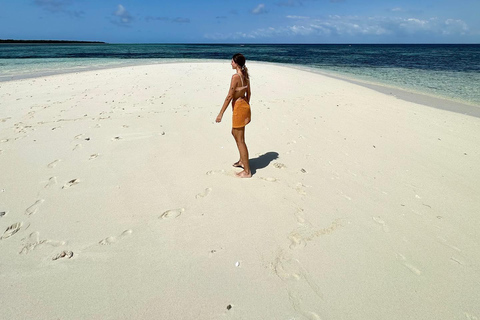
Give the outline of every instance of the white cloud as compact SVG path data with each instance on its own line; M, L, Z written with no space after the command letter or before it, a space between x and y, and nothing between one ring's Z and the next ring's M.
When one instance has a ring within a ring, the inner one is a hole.
M117 9L114 15L123 19L125 19L124 22L128 22L129 17L129 13L128 13L123 5L119 4Z
M323 19L312 19L308 17L294 16L287 16L287 18L297 20L295 24L278 27L264 28L258 29L247 33L243 33L207 35L208 39L225 40L230 39L234 40L239 39L261 39L279 37L295 37L310 36L323 38L326 37L334 37L339 40L343 38L360 37L357 39L361 40L363 36L375 37L384 36L392 37L401 36L431 35L431 36L454 35L464 35L469 33L469 29L465 21L452 19L442 20L435 18L426 19L410 18L384 17L340 16L336 15L327 17Z
M280 0L282 1L278 1L275 3L277 6L284 7L295 7L299 6L300 7L304 5L304 3L311 1L316 1L314 0ZM344 0L331 0L328 2L333 3L341 3L346 1Z
M309 19L309 17L303 16L287 15L289 16L285 16L289 19L295 19L300 20Z
M310 35L313 31L314 33L315 26L312 25L308 26L298 26L297 25L289 27L289 32L290 30L293 34L304 35Z
M71 5L71 0L34 0L34 3L48 11L53 12L61 12L65 11L68 6Z
M117 18L114 20L112 20L113 23L122 26L128 26L132 23L134 19L126 9L123 5L119 4L116 11L112 14Z
M144 19L147 21L169 21L170 19L171 18L165 17L160 17L148 16Z
M49 12L54 13L62 13L67 14L74 17L81 17L84 15L83 11L74 10L70 10L68 9L72 6L73 2L72 0L34 0L33 3L38 6Z
M179 17L175 18L163 17L158 17L148 16L144 19L149 22L152 21L169 21L175 23L190 23L190 19L186 18Z
M463 35L468 33L469 29L467 25L464 21L460 20L448 19L443 23L445 24L445 28L443 30L443 34L449 35L452 34L461 34Z
M148 16L144 19L149 22L152 21L169 21L175 23L190 23L190 19L186 18L179 17L175 18L163 17L158 17Z
M267 11L265 9L265 4L259 4L256 8L252 9L251 12L253 14L260 14L267 13Z
M190 19L186 18L176 17L178 18L173 19L172 22L179 23L190 23Z
M286 7L290 7L301 6L302 4L303 3L299 0L284 0L286 1L277 2L276 4L277 6Z
M239 32L235 33L222 33L216 32L218 33L214 33L206 34L205 33L204 38L215 41L216 41L236 40L241 39L253 39L256 37L252 34L248 34Z

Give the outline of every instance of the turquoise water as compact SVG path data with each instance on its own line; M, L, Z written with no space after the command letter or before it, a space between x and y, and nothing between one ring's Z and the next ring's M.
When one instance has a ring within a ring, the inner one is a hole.
M104 68L149 63L164 63L180 61L229 60L234 53L241 52L246 55L248 60L288 64L336 74L342 76L440 97L480 106L480 45L238 45L138 44L117 45L103 44L62 45L46 44L36 45L0 44L0 81L37 75L65 72L74 72L96 68Z

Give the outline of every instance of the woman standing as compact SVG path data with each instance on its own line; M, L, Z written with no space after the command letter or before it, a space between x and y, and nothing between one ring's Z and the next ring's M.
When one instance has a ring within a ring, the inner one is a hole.
M216 119L216 123L221 122L223 115L231 100L232 102L233 113L232 130L232 134L236 142L240 155L240 160L233 164L234 167L240 167L245 170L235 174L239 177L244 178L251 178L251 172L249 162L248 150L245 141L245 127L251 120L251 114L249 102L251 97L250 84L248 70L245 64L246 60L244 56L238 53L233 56L231 63L232 69L236 69L236 72L232 77L229 91L221 110Z

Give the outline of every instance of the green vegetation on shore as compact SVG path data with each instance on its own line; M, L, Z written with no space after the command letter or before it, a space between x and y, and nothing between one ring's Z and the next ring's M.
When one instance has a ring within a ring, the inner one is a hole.
M105 42L97 41L80 41L60 40L24 40L4 39L0 39L0 43L23 43L32 44L36 43L45 44L74 44L78 43L87 44L105 44Z

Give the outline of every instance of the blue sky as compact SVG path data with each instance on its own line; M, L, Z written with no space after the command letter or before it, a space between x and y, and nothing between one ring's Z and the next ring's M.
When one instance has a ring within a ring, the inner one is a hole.
M0 0L0 39L36 39L93 40L114 43L480 43L480 0L400 0L396 1L382 0L235 0L173 0L169 1L153 0Z

